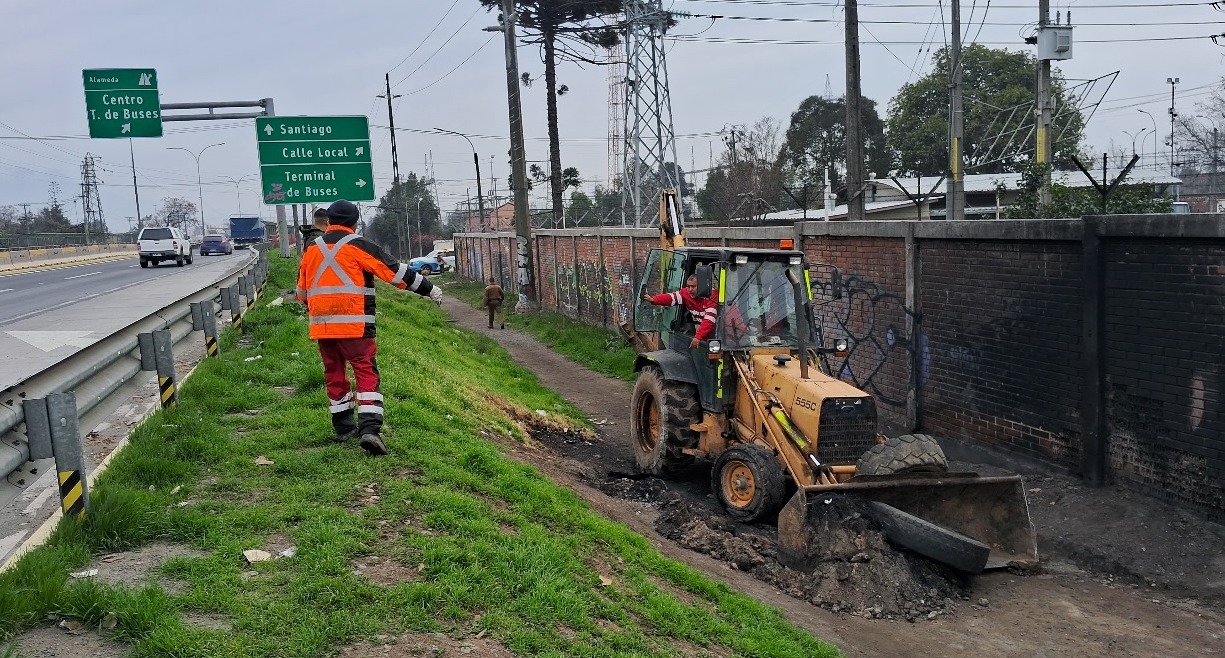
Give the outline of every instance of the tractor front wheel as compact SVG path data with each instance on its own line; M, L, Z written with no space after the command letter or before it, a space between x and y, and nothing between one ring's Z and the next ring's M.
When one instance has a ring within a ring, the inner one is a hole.
M665 381L659 367L649 366L641 369L633 391L631 409L631 434L637 466L641 472L652 475L665 475L683 470L693 464L693 457L684 453L683 449L697 447L699 435L689 427L700 420L697 388L687 383Z
M752 522L768 518L779 511L786 501L786 488L787 478L776 456L766 447L756 444L744 444L724 451L717 459L712 470L712 486L716 496L729 515L743 522Z

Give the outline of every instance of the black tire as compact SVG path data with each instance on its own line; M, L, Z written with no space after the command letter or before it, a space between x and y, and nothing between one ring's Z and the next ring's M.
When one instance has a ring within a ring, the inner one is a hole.
M420 268L420 273L423 275L433 275L433 268L429 265L422 265Z
M981 542L951 530L936 525L884 503L869 500L872 515L885 531L887 539L902 547L963 572L973 574L981 573L987 564L991 549Z
M769 449L759 444L744 444L726 450L717 458L711 473L712 488L716 497L730 516L742 522L752 522L773 517L786 502L787 475L783 472L777 456Z
M180 255L176 258L175 262L178 267L183 267L185 263L184 257Z
M140 266L141 268L145 268L149 267L149 261L146 259L140 259Z
M697 447L699 435L689 427L700 420L697 388L687 383L665 381L659 368L649 365L641 370L632 394L630 427L636 462L640 472L652 475L666 475L681 471L692 465L694 457L683 453L683 449Z
M912 472L948 472L947 460L939 445L933 437L921 433L890 438L885 443L875 445L861 456L856 465L856 475L885 475Z

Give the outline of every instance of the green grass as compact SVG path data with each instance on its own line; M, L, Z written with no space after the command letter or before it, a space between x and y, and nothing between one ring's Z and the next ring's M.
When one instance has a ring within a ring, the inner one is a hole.
M582 323L561 313L546 311L522 315L514 313L512 303L506 312L507 325L524 330L549 347L596 372L628 381L634 381L635 377L633 370L635 352L618 331ZM434 280L441 282L446 292L478 308L482 300L483 284L458 278L454 275L445 275Z
M339 647L383 634L442 632L461 639L483 632L521 656L680 656L696 647L741 656L784 657L835 656L837 650L783 622L780 613L659 555L645 539L597 515L574 493L553 484L531 467L508 459L498 443L526 438L516 419L545 408L555 423L580 428L584 415L513 362L495 342L452 327L434 305L412 294L380 291L379 348L390 456L375 459L331 440L320 360L296 305L266 307L263 302L245 316L246 338L225 334L222 358L204 361L182 387L179 408L158 413L137 429L92 490L91 510L82 524L65 519L47 544L25 555L0 578L0 643L49 618L69 618L94 626L115 621L106 635L131 644L133 656L311 657L332 655ZM173 595L152 584L136 587L112 586L66 576L103 553L137 547L155 539L189 545L204 555L169 560L158 575L182 585ZM288 544L296 546L295 556L248 565L242 550ZM405 577L385 585L355 572L355 561L380 564ZM293 262L273 258L271 290L292 287ZM226 619L228 630L203 629L183 622L185 613ZM274 464L254 464L262 454Z

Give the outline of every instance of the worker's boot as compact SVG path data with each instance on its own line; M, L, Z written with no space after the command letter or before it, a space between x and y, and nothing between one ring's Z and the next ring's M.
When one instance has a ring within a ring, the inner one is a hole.
M388 451L378 434L362 434L359 445L363 449L373 456L379 456L386 455Z

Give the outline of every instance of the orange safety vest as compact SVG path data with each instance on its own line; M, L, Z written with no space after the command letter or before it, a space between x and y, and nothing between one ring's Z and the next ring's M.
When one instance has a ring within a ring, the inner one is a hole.
M355 234L352 228L331 225L326 232L307 246L301 261L296 293L299 300L306 301L309 318L309 335L311 339L372 338L375 334L375 298L374 277L379 278L401 289L407 289L422 295L429 295L433 285L423 276L412 271L382 250L378 245Z

